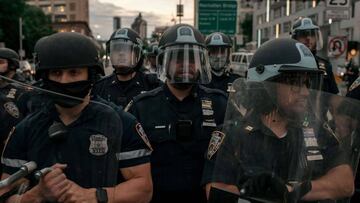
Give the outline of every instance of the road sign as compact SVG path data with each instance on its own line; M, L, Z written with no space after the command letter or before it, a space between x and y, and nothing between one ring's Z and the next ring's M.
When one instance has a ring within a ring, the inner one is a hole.
M338 20L349 19L350 15L350 11L349 8L350 4L350 0L326 0L326 7L327 5L326 14L326 19Z
M328 57L333 57L337 58L344 57L346 56L347 46L347 36L329 36L328 39Z
M205 0L198 0L198 28L202 33L207 35L214 32L222 32L228 35L233 35L236 33L237 11L237 1L233 1L227 0L223 1Z
M326 0L326 5L329 9L329 7L336 8L349 8L350 2L350 0Z

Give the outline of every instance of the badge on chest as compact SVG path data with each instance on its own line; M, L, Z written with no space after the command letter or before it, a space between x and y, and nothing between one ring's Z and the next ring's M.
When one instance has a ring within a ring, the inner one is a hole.
M99 156L105 155L108 151L108 148L107 137L103 136L105 135L95 134L97 135L91 135L89 139L90 139L90 142L89 151L92 155Z

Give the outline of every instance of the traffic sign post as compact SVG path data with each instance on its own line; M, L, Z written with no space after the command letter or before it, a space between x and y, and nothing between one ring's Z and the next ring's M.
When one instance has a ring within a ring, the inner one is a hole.
M202 33L206 35L210 34L214 32L222 32L228 35L234 35L236 32L237 10L237 1L229 0L222 1L208 0L198 0L198 28Z
M350 12L349 8L350 4L350 0L326 0L326 8L327 6L326 13L326 19L338 20L349 19L350 17Z
M346 57L347 45L347 36L329 36L328 39L328 57L341 58Z

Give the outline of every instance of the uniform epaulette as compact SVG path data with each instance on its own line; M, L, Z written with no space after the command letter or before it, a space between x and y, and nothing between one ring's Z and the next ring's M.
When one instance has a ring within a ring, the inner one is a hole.
M213 94L219 94L224 96L227 97L225 92L222 91L217 89L210 88L200 85L199 84L199 88L206 92L206 93Z
M144 93L140 94L135 97L134 96L134 100L133 98L134 102L137 102L146 98L153 97L159 94L163 89L162 85L161 87L156 88L150 91L148 91Z
M329 62L329 59L324 57L319 57L321 56L316 55L316 58L324 61Z
M113 77L114 74L109 74L111 75L106 75L108 76L103 77L95 82L95 86L97 84L103 83L105 81L109 78Z

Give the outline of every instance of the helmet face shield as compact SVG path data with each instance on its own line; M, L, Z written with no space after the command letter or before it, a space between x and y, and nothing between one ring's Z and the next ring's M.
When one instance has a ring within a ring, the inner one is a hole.
M136 67L136 66L140 60L141 56L141 47L138 45L128 40L119 39L117 40L110 41L110 58L111 64L115 67L119 67L132 68Z
M312 89L317 90L321 90L322 83L323 79L323 75L319 72L292 72L294 73L288 72L290 73L282 73L281 76L274 80L276 82L290 86L292 91L297 92L301 91L302 88Z
M228 63L229 61L230 52L230 48L222 46L219 46L215 47L209 47L208 49L209 55L209 59L210 65L214 72L215 71L222 71Z
M301 30L295 30L295 32L293 34L293 38L306 45L309 49L314 50L321 50L323 47L323 43L322 34L320 30L321 29L305 29Z
M166 47L164 51L158 56L157 60L159 67L159 71L160 79L164 81L167 79L172 83L199 83L206 84L211 81L211 75L208 61L207 56L207 50L199 45L182 44L180 45Z

